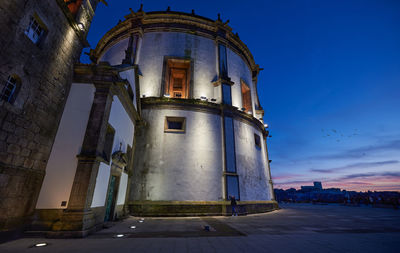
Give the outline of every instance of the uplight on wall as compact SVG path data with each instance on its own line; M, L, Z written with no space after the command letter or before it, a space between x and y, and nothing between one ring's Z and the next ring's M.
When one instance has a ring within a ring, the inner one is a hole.
M85 27L83 23L78 23L77 25L80 31L84 32L85 31Z

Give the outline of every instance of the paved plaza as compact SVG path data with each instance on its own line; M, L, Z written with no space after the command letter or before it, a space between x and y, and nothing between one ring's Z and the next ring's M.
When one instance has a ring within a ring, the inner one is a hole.
M0 252L138 252L285 252L386 252L400 252L400 210L365 207L355 207L336 205L288 204L281 204L280 210L262 214L234 217L205 217L183 218L149 218L131 217L121 222L110 224L104 229L83 239L52 239L31 236L6 243L0 245ZM31 247L39 242L48 242L46 247ZM209 231L204 230L205 226L209 226Z

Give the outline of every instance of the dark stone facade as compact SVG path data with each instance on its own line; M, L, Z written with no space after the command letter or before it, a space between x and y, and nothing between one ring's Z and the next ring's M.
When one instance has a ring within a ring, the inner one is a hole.
M13 1L3 1L0 7L0 69L0 91L2 90L9 75L17 75L21 81L21 87L13 104L0 100L0 233L6 235L22 230L29 221L33 213L45 173L46 166L73 76L74 63L78 61L82 49L87 43L85 39L87 33L78 29L77 20L86 24L86 30L89 26L98 1L86 1L76 16L71 15L63 0L46 1L34 0L15 0ZM35 44L25 33L32 16L39 17L46 29L39 42ZM93 6L87 6L90 2Z

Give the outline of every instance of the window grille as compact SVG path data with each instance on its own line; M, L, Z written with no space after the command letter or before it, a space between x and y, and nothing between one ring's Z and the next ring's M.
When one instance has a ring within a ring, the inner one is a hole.
M27 29L26 28L25 34L31 39L33 43L37 44L44 33L44 29L43 28L39 23L39 22L36 18L32 16L30 20L30 22Z
M5 83L1 93L1 100L3 100L12 103L15 97L15 95L17 88L17 80L13 76L9 76Z

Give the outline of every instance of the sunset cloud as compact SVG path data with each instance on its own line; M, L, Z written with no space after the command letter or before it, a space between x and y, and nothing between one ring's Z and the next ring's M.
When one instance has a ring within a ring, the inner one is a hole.
M333 168L327 169L310 169L311 172L328 173L332 173L345 170L357 168L368 168L373 167L386 165L391 164L397 164L400 162L397 160L387 160L389 161L372 162L356 163L340 167Z

